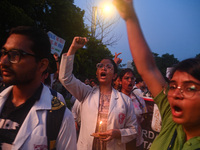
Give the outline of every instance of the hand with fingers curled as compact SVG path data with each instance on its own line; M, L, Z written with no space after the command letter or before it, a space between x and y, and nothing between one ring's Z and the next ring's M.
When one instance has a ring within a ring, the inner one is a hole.
M99 132L99 139L105 142L109 141L113 139L117 139L121 138L121 133L119 129L112 129L108 130L104 132Z
M89 40L85 37L77 37L79 36L75 37L74 38L68 52L68 55L74 54L77 50L83 47Z
M133 0L113 0L113 3L117 9L120 15L125 21L129 19L130 18L134 18L131 16L135 15L133 5Z
M71 46L72 46L77 49L82 48L88 41L89 40L85 37L74 37L73 41Z
M121 53L116 53L115 51L114 63L115 61L116 65L119 65L122 61L123 60L118 57Z

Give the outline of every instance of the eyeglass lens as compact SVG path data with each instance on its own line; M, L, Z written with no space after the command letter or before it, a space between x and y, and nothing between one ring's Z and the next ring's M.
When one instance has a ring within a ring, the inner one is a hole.
M177 85L173 83L171 84L170 82L168 95L171 96L173 95L177 88L179 90L182 95L186 98L190 98L194 96L197 91L200 91L200 85L198 84L196 84L192 82L187 82L189 83L185 83L181 86L177 86Z
M8 55L9 61L12 63L18 63L20 59L20 55L21 57L20 52L16 51L18 50L14 50L6 51L5 49L1 49L0 54L0 58L5 57L3 56Z
M101 69L101 68L105 67L107 69L112 69L113 65L111 64L106 64L98 63L96 66L96 67Z

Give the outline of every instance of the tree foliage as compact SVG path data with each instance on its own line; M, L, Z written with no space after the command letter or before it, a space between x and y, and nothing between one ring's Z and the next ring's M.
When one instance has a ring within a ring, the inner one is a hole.
M13 27L24 25L35 26L39 27L45 30L46 32L51 31L55 34L64 39L65 39L65 46L63 50L63 53L68 51L72 41L75 36L82 36L89 37L89 32L87 28L84 23L83 19L85 11L74 5L74 0L14 0L0 0L0 21L1 19L0 26L0 46L2 46L5 40L10 29ZM111 53L105 45L103 45L101 41L94 39L96 38L91 38L90 41L84 49L78 51L75 58L74 72L77 77L85 76L88 77L95 77L95 73L96 69L95 65L103 58L108 56L112 57Z
M158 54L154 53L154 57L157 65L163 76L167 75L166 74L166 69L169 67L171 67L179 62L177 58L174 58L174 56L172 53L171 55L167 53L162 55L163 56L159 57Z
M66 40L65 49L64 47L64 52L66 52L71 43L73 37L78 35L81 36L87 36L89 31L85 28L83 19L84 13L81 9L75 6L73 0L32 0L1 0L0 5L0 12L1 20L0 27L1 33L0 38L5 37L10 28L21 25L31 25L40 27L48 31L52 31L52 32Z
M199 58L200 60L200 53L196 55L196 58Z
M157 66L160 71L165 78L166 74L166 70L168 67L172 67L173 66L179 62L177 58L174 58L174 56L172 53L171 55L167 53L162 55L161 57L156 53L152 53L152 55L153 55ZM133 61L132 63L133 67L136 74L136 77L140 77L139 73L138 73L135 65Z

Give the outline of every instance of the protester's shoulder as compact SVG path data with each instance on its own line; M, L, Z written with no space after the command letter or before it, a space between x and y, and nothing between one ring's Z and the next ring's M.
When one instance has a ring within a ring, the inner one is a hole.
M126 103L130 103L131 101L130 97L125 94L121 92L119 92L119 91L114 89L114 92L115 90L118 96L119 100L122 100L126 102Z
M136 88L132 91L137 94L140 93L138 94L143 93L141 89Z
M122 98L126 100L126 101L130 101L131 100L130 97L125 94L121 92L119 92Z
M95 93L100 90L99 87L99 86L92 87L88 85L86 85L90 87L90 91L93 93Z
M166 94L168 91L168 89L165 90L164 88L161 92L160 90L160 92L157 96L156 95L153 99L156 104L162 103L162 102L167 100L167 94Z
M13 86L10 86L4 89L4 90L0 92L0 97L2 97L6 95L12 90Z

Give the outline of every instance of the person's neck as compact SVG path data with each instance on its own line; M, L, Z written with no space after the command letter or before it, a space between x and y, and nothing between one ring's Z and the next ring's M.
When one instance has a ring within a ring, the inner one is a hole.
M36 84L20 85L14 85L13 87L12 98L12 102L16 107L19 106L27 101L28 99L29 98L34 94L41 84L40 82Z
M197 126L187 127L183 127L184 130L186 134L186 141L187 141L192 138L195 137L200 136L200 125L195 125Z
M103 94L111 94L112 90L112 86L111 85L107 86L109 85L102 85L98 86L100 87L100 92Z
M130 92L123 89L122 88L121 92L130 97Z

